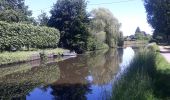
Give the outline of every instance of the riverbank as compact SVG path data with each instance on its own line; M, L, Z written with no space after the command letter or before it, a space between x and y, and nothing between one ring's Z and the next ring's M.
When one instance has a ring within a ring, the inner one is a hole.
M0 53L0 66L5 65L17 63L19 63L31 61L41 59L40 54L43 54L50 58L53 57L55 56L53 55L61 55L65 53L63 52L67 52L70 50L60 49L62 48L57 48L55 49L51 49L41 50L29 51L25 51L9 52L4 52Z
M149 43L148 42L147 40L137 40L135 41L124 41L124 47L139 46L145 44Z
M146 50L141 50L134 58L130 64L124 75L119 79L113 89L112 100L169 100L170 98L170 65L165 59L159 52L155 52L153 51L157 51L158 46L154 45L149 45L152 46L144 49Z
M159 46L160 50L160 53L164 56L166 60L170 63L170 46Z

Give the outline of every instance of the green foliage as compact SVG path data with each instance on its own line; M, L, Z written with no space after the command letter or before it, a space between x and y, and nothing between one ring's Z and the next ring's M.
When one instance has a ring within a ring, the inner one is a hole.
M17 12L13 10L6 10L0 13L0 19L1 21L12 22L19 22L20 19L21 21L21 19L18 12Z
M158 34L162 36L167 35L167 36L170 35L170 11L169 13L170 9L170 1L168 0L144 0L144 4L146 9L148 22L149 22L154 29L155 29L154 34L155 35L157 35ZM162 34L159 34L160 32Z
M30 64L22 64L17 66L7 67L2 68L0 69L6 72L9 72L10 69L10 73L8 75L4 76L0 75L0 92L1 90L0 97L2 99L9 100L15 98L24 99L24 97L36 88L39 87L44 87L41 89L45 89L45 85L46 86L53 83L60 78L60 70L57 64L53 65L49 64L43 65L38 65L38 66L31 69L32 65L31 67ZM27 68L26 70L21 70L20 69L22 69L22 67ZM20 71L15 71L19 69Z
M90 33L92 33L95 37L96 35L97 34L101 32L105 32L106 33L104 37L105 37L105 42L108 46L109 44L109 47L113 47L117 46L119 40L118 39L120 35L120 30L119 32L120 27L120 23L118 21L108 9L102 8L97 8L99 9L95 9L91 11L91 15L93 18L91 21L89 28L90 26Z
M170 69L170 65L162 55L158 52L156 58L156 65L158 70L163 70L161 71L165 70L163 71ZM147 46L147 48L151 51L155 51L153 52L159 51L160 51L160 50L159 46L155 43L152 43Z
M88 38L87 43L87 50L90 51L99 50L103 49L108 48L107 44L104 43L98 40L96 37L92 36Z
M136 33L141 33L141 31L139 27L138 26L135 32Z
M140 33L135 33L135 36L137 40L145 40L146 36L144 34Z
M1 21L14 22L20 22L27 23L31 23L33 22L33 18L31 18L32 12L28 10L28 6L25 6L25 0L1 0L0 3L0 9L1 7L0 12L0 19Z
M39 56L39 54L38 53L34 51L35 52L30 51L28 52L16 52L12 53L6 52L0 53L0 65L9 64L16 62L17 63L18 62L22 62L30 60L33 55L35 56Z
M9 52L4 52L0 53L0 65L10 64L15 63L28 61L38 59L40 59L40 53L43 51L39 50L37 51L25 51ZM44 50L44 55L53 55L51 54L59 55L63 54L65 50L64 49L60 49L58 48L56 49L52 49Z
M151 35L147 34L145 31L141 31L139 27L138 26L135 32L135 38L138 40L150 40L151 39Z
M155 43L150 43L152 44L148 44L147 47L149 50L156 52L156 51L160 51L160 50L159 46Z
M114 88L113 89L113 93L112 100L156 100L156 99L153 92L153 83L152 78L154 77L155 73L155 60L156 58L155 53L147 50L142 50L134 57L127 70L121 78L119 79L118 80Z
M162 55L158 54L157 57L157 62L156 63L157 69L163 72L167 72L170 74L170 71L169 72L167 71L170 70L170 66L170 62L169 64L164 57Z
M46 27L42 27L34 26L30 24L16 24L18 23L9 24L4 22L0 22L0 49L1 51L5 50L18 49L16 50L23 48L21 47L33 48L52 48L57 47L58 42L60 37L59 31L55 29Z
M120 47L122 47L124 44L124 40L123 33L121 31L118 37L118 41L117 45Z
M40 26L47 26L49 19L48 15L44 12L38 16L38 22Z
M169 82L170 76L170 65L160 53L156 52L154 52L158 50L158 46L154 43L149 45L144 50L140 50L138 54L133 58L132 62L128 65L127 69L119 79L118 79L116 84L113 89L112 100L169 100L170 94L169 96L170 90L170 85L169 87L170 81Z
M50 27L54 27L58 29L61 33L61 38L59 44L60 47L62 47L74 50L77 52L82 53L86 48L86 44L88 36L88 31L87 27L88 17L86 11L86 5L87 5L85 0L58 0L51 11L52 17L51 15L49 22L48 20L48 24Z

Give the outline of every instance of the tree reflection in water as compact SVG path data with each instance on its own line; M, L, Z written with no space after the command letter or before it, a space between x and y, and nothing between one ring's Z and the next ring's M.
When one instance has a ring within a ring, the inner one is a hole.
M103 85L107 84L112 80L113 80L115 74L118 72L119 68L119 67L120 62L121 64L122 54L118 54L123 52L118 52L117 49L111 49L106 52L98 54L94 54L89 58L90 60L88 62L91 74L93 76L93 80L94 84L99 85Z
M50 96L50 98L53 98L57 100L85 100L90 98L90 95L98 97L100 99L107 99L108 95L107 93L107 89L111 89L112 83L112 81L117 73L119 69L119 65L122 61L123 51L122 49L109 49L111 50L98 51L90 53L91 54L80 55L77 57L58 62L55 61L57 60L50 60L50 65L45 62L33 62L35 66L32 69L31 66L33 66L28 64L16 65L12 67L8 67L0 68L0 99L26 99L31 100L38 96L39 96L42 100L44 96ZM49 95L44 95L41 93L45 93Z
M80 56L78 57L69 59L63 62L60 62L58 63L60 70L61 75L59 80L51 85L51 88L54 90L50 93L55 97L56 100L86 100L86 94L91 92L90 85L86 79L86 75L87 77L89 73L88 71L88 67L86 65L85 58L84 56Z
M115 49L111 49L107 51L102 51L94 52L90 54L76 57L77 58L72 58L65 61L61 62L58 63L60 70L61 76L60 74L60 79L51 85L52 90L51 94L55 97L56 100L84 100L88 99L87 94L92 94L93 89L92 86L93 85L99 85L102 89L102 85L104 85L108 84L113 80L114 76L117 72L119 69L119 65L121 62L121 61L123 54L119 54L124 52L123 51L123 50L119 52ZM88 76L92 76L92 80L90 82L87 78ZM100 95L106 96L107 94L104 95L105 90L106 90L104 86L103 89L103 94Z
M63 84L61 85L55 85L51 86L53 90L51 94L55 96L55 100L87 100L86 94L90 92L91 92L90 85L91 84Z
M2 77L0 77L0 99L6 100L7 99L11 100L12 99L22 100L26 99L26 95L28 95L33 89L42 85L45 86L49 84L54 82L55 81L59 78L60 72L58 66L59 65L54 64L52 65L48 64L46 65L40 66L32 68L29 70L24 70L12 73L12 72L9 74ZM25 66L32 67L29 64L23 64L20 66ZM5 71L6 68L0 68L3 69ZM8 69L9 71L9 68Z

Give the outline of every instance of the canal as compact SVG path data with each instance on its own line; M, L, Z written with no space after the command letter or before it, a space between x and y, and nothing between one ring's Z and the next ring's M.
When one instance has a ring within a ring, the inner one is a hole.
M67 58L50 59L47 61L39 61L39 60L27 63L14 65L6 66L0 68L0 99L5 100L7 99L10 100L12 99L17 100L56 100L108 100L111 95L115 91L112 91L112 86L113 88L115 82L120 78L126 70L127 66L134 56L136 52L132 48L128 47L124 49L116 49L104 50L90 53L67 59Z

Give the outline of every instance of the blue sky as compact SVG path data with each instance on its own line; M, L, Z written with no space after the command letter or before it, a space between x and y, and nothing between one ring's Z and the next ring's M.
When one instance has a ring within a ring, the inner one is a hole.
M88 3L87 10L90 11L95 8L103 7L109 9L113 14L119 21L122 25L121 29L126 37L128 35L134 34L135 31L138 26L139 26L141 30L145 31L148 33L152 33L152 29L148 23L147 24L146 15L145 8L144 8L142 0L107 0L88 0ZM27 5L29 6L29 9L33 11L33 16L36 17L43 11L48 13L52 7L54 3L56 3L57 0L25 0ZM129 1L127 2L122 2L124 1ZM108 4L103 4L106 3ZM92 5L95 4L97 5ZM118 2L120 3L117 3Z

